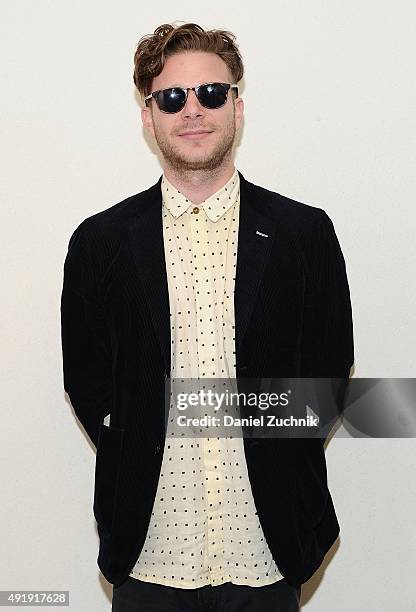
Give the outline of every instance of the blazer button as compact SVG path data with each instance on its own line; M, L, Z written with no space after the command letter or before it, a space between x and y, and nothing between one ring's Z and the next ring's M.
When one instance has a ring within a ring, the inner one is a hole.
M156 444L154 448L154 452L155 454L159 454L161 450L161 446L158 442L158 444Z

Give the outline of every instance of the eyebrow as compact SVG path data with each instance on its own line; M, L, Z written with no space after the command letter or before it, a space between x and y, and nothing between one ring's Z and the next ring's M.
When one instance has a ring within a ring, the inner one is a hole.
M186 88L184 85L177 83L169 85L168 86L159 88L160 89L168 89L176 87L187 89ZM200 85L213 83L220 82L226 82L224 81L206 80L208 81L202 81L192 86L194 87Z

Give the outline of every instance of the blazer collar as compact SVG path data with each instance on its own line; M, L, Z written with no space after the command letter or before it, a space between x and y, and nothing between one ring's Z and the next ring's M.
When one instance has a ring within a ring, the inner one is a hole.
M240 203L236 275L234 296L236 364L238 374L239 358L242 344L252 313L264 271L270 255L276 231L276 220L264 198L260 197L261 190L244 178L239 170L240 184ZM138 272L138 280L142 285L145 292L150 314L165 363L166 373L170 375L171 361L170 308L163 236L162 213L161 175L157 183L141 194L136 218L129 228L128 238L131 250Z

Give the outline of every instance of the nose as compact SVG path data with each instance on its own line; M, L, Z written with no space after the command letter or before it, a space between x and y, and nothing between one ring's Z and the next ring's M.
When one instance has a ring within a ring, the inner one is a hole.
M206 113L204 113L204 108L199 102L196 96L195 91L189 90L187 100L182 112L184 118L196 118L201 116Z

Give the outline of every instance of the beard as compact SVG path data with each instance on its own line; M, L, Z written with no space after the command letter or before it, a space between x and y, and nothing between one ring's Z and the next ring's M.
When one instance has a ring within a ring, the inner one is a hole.
M176 171L181 173L192 171L213 171L219 168L223 165L224 161L231 153L236 135L236 130L234 116L225 127L223 138L217 144L214 149L209 152L201 151L198 155L196 147L189 155L178 150L173 143L158 129L157 124L154 125L154 129L155 139L165 161ZM194 126L187 126L191 129L205 128L209 129L209 126L193 125Z

